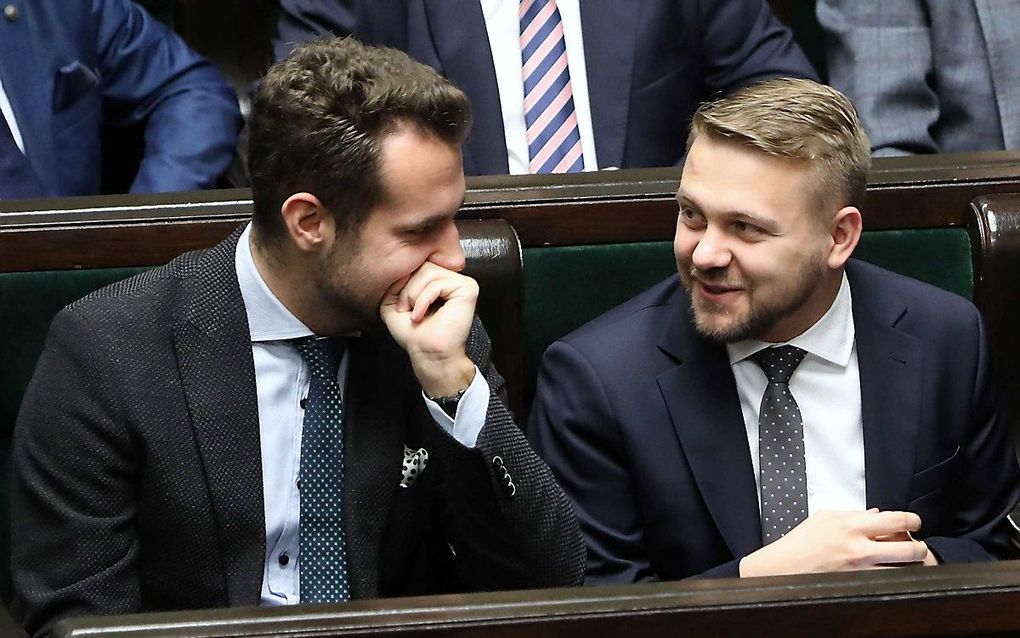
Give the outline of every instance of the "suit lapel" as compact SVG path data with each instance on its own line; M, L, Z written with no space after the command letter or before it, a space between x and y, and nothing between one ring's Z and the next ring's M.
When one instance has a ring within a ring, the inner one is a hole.
M504 174L509 171L499 94L484 18L478 0L424 0L424 9L429 36L442 73L472 97L474 118L471 135L464 145L465 171L471 174Z
M38 49L39 38L34 38L30 23L37 23L44 17L33 14L41 8L20 3L21 17L15 21L0 20L0 79L3 83L22 137L27 158L49 192L56 192L52 130L52 112L54 79L53 71L49 66L49 56Z
M615 0L585 0L580 6L589 102L599 167L623 166L625 141L631 88L631 79L635 47L637 18L642 12L641 1L619 2ZM604 43L617 43L610 47Z
M379 579L378 569L381 540L389 519L394 496L401 478L408 395L393 380L402 378L398 372L405 364L388 355L395 348L382 333L357 339L352 345L345 403L345 466L344 499L350 581L356 598L374 597L378 595Z
M180 316L174 321L174 337L183 387L218 529L230 606L256 605L259 601L265 552L265 521L263 503L260 437L253 361L247 320L234 266L234 252L240 230L205 255L187 286Z
M916 443L920 425L920 411L922 354L917 340L893 328L907 310L902 301L885 293L877 286L869 286L865 274L860 273L856 265L851 263L847 270L853 298L853 311L860 378L865 456L866 498L868 507L884 509L902 509L907 506L910 482L913 472Z
M1020 22L1008 17L1016 10L1011 7L1006 9L999 0L974 0L988 55L990 69L1006 149L1020 147L1020 67L1016 64L1020 56L1020 40L1016 36L1016 31L1020 26Z
M686 297L674 302L678 314L669 325L658 347L678 360L678 365L660 375L657 380L692 473L708 508L727 545L734 556L746 555L761 546L760 514L748 443L734 378L724 347L706 341L695 332L685 307Z

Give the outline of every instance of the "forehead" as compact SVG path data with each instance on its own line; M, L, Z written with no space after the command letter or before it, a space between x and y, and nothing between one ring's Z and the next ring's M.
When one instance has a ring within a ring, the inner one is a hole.
M816 206L815 189L816 174L806 162L771 155L735 142L702 135L695 140L690 149L683 169L678 196L684 197L707 213L727 213L750 210L762 215L789 217L812 212Z
M456 213L462 202L465 190L465 184L460 147L455 144L448 143L412 125L399 126L393 133L384 137L380 146L379 174L382 191L379 205L373 210L373 218L379 210L391 217L424 217Z

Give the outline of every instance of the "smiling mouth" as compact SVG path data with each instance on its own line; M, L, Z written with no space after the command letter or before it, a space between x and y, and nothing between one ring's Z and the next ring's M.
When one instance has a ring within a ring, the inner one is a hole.
M697 280L698 285L702 292L710 296L715 297L724 295L728 293L738 292L741 288L737 286L722 284L715 284L707 283L701 280Z

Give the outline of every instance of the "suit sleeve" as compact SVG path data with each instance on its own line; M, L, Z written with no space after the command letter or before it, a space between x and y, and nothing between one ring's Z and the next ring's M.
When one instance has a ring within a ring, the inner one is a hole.
M131 188L132 192L188 191L213 187L227 169L233 157L241 119L235 92L214 68L187 47L183 41L130 0L92 0L106 117L110 124L123 126L145 122L145 145L143 158Z
M544 462L539 458L515 423L508 407L504 381L491 363L489 339L477 318L469 339L467 351L490 387L489 403L485 421L474 448L466 448L443 431L436 443L443 457L446 476L446 494L451 514L448 518L449 535L461 581L472 590L489 590L573 586L581 584L584 572L584 549L578 525L569 502Z
M939 147L930 132L940 117L939 98L928 82L934 68L930 28L922 0L900 0L896 2L862 2L858 0L818 0L817 17L826 34L829 80L831 85L844 93L854 101L876 156L930 153L939 153Z
M925 541L941 562L950 563L983 561L1011 557L1010 527L1006 517L1020 500L1020 474L1015 450L997 392L991 377L987 338L980 316L975 308L973 314L977 345L976 372L973 376L973 404L969 413L972 417L966 440L960 445L960 469L953 482L952 525L942 535L925 537Z
M704 59L707 94L712 95L717 92L727 93L762 80L777 77L794 77L818 79L817 74L793 38L791 31L778 20L764 0L703 0L697 4L700 41Z
M404 0L280 0L280 9L273 41L274 54L276 61L285 58L296 44L328 36L353 36L363 43L407 50L407 38L408 2Z
M83 320L66 310L57 315L18 416L13 442L14 479L12 489L12 568L15 590L13 612L32 635L47 635L51 624L62 618L84 615L131 613L140 611L140 589L137 569L139 543L133 528L135 467L130 438L118 416L118 401L103 390L113 373L109 359L93 355L102 347L117 352L107 337L89 329Z
M542 360L529 430L535 448L546 461L573 503L587 547L587 569L586 584L593 585L658 580L658 575L653 572L643 541L643 526L637 506L637 495L631 482L626 449L614 412L597 373L581 353L565 342L559 341L550 346Z

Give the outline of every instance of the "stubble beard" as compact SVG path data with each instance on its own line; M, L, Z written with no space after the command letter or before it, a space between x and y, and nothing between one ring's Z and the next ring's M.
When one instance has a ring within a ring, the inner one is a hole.
M356 283L362 279L358 266L359 254L346 242L338 242L331 248L316 278L316 287L319 297L345 331L372 329L382 323L378 307L379 301L370 300L364 290L359 289Z
M681 271L681 280L689 299L691 313L696 331L705 338L718 343L726 344L759 337L770 331L778 323L804 305L810 297L814 289L822 280L822 270L806 260L798 268L790 284L782 289L783 297L775 302L771 299L755 299L756 288L753 282L745 282L741 285L742 293L748 296L750 306L743 316L736 317L729 323L712 322L712 317L732 316L732 312L720 305L698 299L693 290L695 279L700 275L700 279L712 282L723 282L727 280L725 271L719 274L700 273L693 265Z

